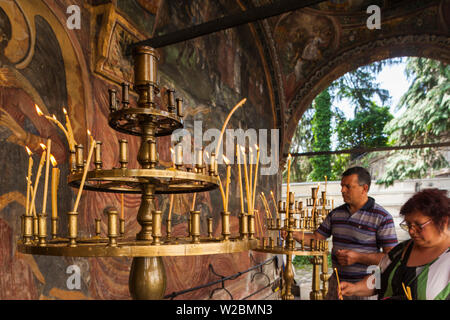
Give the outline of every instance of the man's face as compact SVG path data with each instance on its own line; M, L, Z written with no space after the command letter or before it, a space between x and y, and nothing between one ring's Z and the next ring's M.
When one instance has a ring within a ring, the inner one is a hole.
M366 198L368 190L368 186L367 184L360 186L359 183L357 174L353 174L348 176L344 176L341 181L341 191L343 198L344 202L348 204L358 204Z

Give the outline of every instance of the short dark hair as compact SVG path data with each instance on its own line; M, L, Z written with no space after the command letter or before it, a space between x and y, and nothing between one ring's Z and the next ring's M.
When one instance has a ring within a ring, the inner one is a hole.
M449 199L447 195L447 190L442 190L435 188L428 188L430 189L425 189L415 194L401 207L400 211L400 215L405 216L412 213L416 211L420 211L424 215L430 217L441 232L443 231L444 225L445 220L449 221L450 211L449 205L450 205Z
M355 174L358 176L358 182L361 186L365 184L367 184L369 189L370 189L371 182L371 178L370 174L367 169L358 166L356 167L352 167L346 170L342 175L343 177L348 176Z

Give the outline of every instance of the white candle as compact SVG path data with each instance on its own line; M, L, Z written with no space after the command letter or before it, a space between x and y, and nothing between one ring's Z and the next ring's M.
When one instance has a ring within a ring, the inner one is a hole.
M26 215L29 215L30 209L30 199L31 181L32 171L33 161L32 154L31 150L27 147L25 147L27 152L29 156L28 169L27 177L27 181L26 208Z
M176 152L175 163L177 166L181 166L183 163L183 148L181 144L178 144L176 147Z
M45 162L46 157L46 153L45 149L44 150L41 156L40 162L38 167L38 171L36 176L36 180L34 186L33 193L32 191L31 207L32 209L35 205L35 199L38 187L39 181L43 166ZM41 147L45 148L45 147L45 145L41 144Z
M57 193L60 177L60 169L56 167L57 163L52 154L50 158L53 166L52 171L52 179L51 184L52 188L52 193L51 197L52 201L52 218L57 218Z
M48 191L48 185L49 173L50 165L51 145L51 139L47 139L47 143L46 150L47 154L46 155L46 167L44 185L44 190L43 203L42 214L45 214L46 212L47 199Z
M85 181L89 167L94 150L96 144L95 141L93 141L90 146L90 148L87 160L86 165L84 168L82 179L79 190L77 196L74 208L72 211L75 212L77 212L77 210L81 196L84 186Z

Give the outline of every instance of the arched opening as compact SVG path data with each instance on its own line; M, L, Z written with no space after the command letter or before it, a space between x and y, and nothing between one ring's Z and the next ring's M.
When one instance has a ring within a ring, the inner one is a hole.
M370 73L372 69L381 69L401 64L408 75L408 80L392 104L384 104L382 97L371 105L369 101L362 101L365 93L367 98L385 94L374 80L371 92L367 86L352 89L368 90L358 97L351 97L351 89L343 80L349 73L333 82L314 99L311 105L304 113L291 142L290 153L297 152L305 156L292 159L290 182L290 191L295 193L295 200L306 203L306 199L311 198L311 187L317 187L327 191L327 199L333 199L335 208L343 203L340 192L340 176L345 169L357 165L365 167L370 171L373 180L382 184L372 183L369 194L376 202L387 210L394 218L395 229L399 242L410 238L408 234L398 226L404 218L399 216L399 208L414 193L424 188L435 187L448 190L450 186L449 172L449 147L419 148L402 150L370 151L376 147L389 146L419 145L426 142L441 143L448 143L450 122L448 114L449 104L446 92L450 81L448 64L432 59L413 57L402 58L379 61L352 71L354 81L364 81L363 77ZM328 129L334 132L334 138L330 135L329 150L339 150L357 147L367 148L366 152L354 153L329 154L328 191L323 169L322 176L314 173L314 167L326 166L326 164L312 161L315 151L326 151L312 146L324 131L311 129L315 125L321 130L327 123L315 115L320 112L327 112L320 104L328 104ZM297 258L294 262L297 266L297 277L306 290L310 282L308 262ZM352 117L341 114L335 98L341 93L355 100L353 105L347 112L353 113ZM300 148L302 143L309 144L306 148ZM287 191L285 186L282 192L284 198ZM321 121L322 125L311 123L315 121ZM370 104L358 106L358 102ZM351 141L360 138L367 141ZM359 135L351 135L355 130ZM367 84L372 84L369 78ZM390 92L394 88L387 88Z

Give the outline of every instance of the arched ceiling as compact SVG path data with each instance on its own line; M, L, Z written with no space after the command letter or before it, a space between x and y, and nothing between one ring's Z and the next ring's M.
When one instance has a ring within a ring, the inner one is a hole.
M326 88L331 82L347 72L374 61L400 56L424 56L450 62L450 1L446 0L329 0L312 6L289 12L250 24L256 45L262 48L260 52L266 73L268 86L271 91L274 122L280 130L281 143L280 154L286 156L297 123L316 95ZM219 0L212 5L207 1L195 1L189 6L182 0L171 0L179 3L178 10L189 10L186 15L191 18L184 21L177 21L175 32L182 26L186 28L253 8L272 4L278 0ZM158 26L158 10L167 0L116 0L118 7L125 11L131 2L140 7L149 17L154 26ZM371 29L367 28L367 20L373 13L367 13L367 8L372 5L377 5L381 10L381 29ZM154 27L146 32L149 37L159 36ZM91 0L94 4L108 2L105 0Z
M293 134L298 122L317 94L323 90L333 81L348 72L375 61L401 56L425 56L450 63L450 1L417 1L407 0L401 1L378 0L337 0L326 1L314 6L290 12L258 22L264 32L260 39L268 49L267 61L272 67L273 82L278 95L277 108L282 125L283 137L281 152L286 156ZM377 5L381 10L381 29L368 29L367 22L372 12L367 13L367 8L372 5ZM253 5L263 5L273 1L254 0Z

